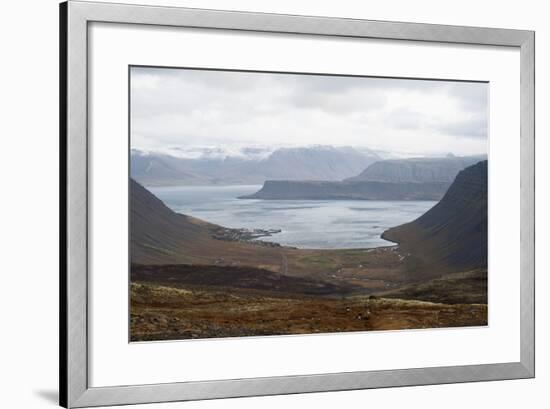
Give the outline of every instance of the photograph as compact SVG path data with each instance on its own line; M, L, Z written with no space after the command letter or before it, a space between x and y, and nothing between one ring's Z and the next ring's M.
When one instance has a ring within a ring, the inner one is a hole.
M550 284L550 194L550 137L550 36L546 3L529 0L507 4L467 0L450 4L433 0L376 2L212 0L29 0L3 3L2 121L2 272L1 408L46 409L59 408L248 409L401 407L405 409L547 408L550 385L550 355L544 351L550 337L550 299L545 293Z
M129 66L129 151L130 341L145 341L481 326L488 324L487 280L488 164L488 83L318 74Z

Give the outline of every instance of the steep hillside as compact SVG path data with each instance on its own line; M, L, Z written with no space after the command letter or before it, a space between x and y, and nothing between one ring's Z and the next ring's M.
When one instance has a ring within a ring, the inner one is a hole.
M439 158L420 158L398 159L384 160L373 163L357 176L346 179L349 181L365 181L378 182L401 183L424 183L441 182L452 183L458 173L463 169L487 158L482 156L457 157L449 154L447 157Z
M162 263L173 261L179 258L178 255L182 253L182 249L190 249L209 238L207 230L203 227L193 222L191 218L174 212L161 201L134 180L130 180L130 241L132 262L151 263L157 262Z
M461 171L445 195L439 203L415 221L389 229L381 235L385 239L398 243L403 250L409 251L419 257L430 262L453 269L487 267L487 189L488 185L487 174L487 161L482 161Z

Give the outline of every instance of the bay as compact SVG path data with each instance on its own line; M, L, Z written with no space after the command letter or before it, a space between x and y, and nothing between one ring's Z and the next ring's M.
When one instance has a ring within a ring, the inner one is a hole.
M260 189L260 185L238 186L187 186L149 187L148 189L174 211L194 217L229 228L268 229L280 229L282 232L260 239L300 248L332 249L343 248L369 248L393 245L380 237L384 230L416 219L436 204L436 201L376 201L354 200L277 200L237 199L242 195L252 194Z

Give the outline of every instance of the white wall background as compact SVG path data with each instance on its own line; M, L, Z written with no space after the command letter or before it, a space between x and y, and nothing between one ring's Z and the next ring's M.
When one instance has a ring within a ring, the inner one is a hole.
M58 19L57 0L27 0L18 2L5 2L0 7L2 18L0 29L0 209L0 406L4 408L40 408L55 407L57 398L58 226L58 104ZM230 0L150 0L146 3L208 8L418 22L528 29L536 30L537 106L537 379L531 380L385 389L360 391L139 406L150 408L271 408L290 407L353 408L366 407L480 408L485 407L514 408L519 407L544 408L549 406L550 363L548 351L550 323L550 303L546 297L550 262L547 250L550 244L549 230L550 185L545 177L550 171L550 162L543 161L550 152L547 136L550 131L549 111L550 29L545 2L529 0L519 2L466 0L449 2L437 0L391 0L372 2L321 0Z

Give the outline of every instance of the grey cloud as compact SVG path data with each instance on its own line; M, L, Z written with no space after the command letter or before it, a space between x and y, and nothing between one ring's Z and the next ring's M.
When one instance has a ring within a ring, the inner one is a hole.
M489 84L485 83L477 83L458 82L454 83L449 83L449 94L459 101L461 108L467 111L479 112L480 111L485 114L488 107L489 88Z
M488 84L420 80L240 72L134 67L131 72L131 112L133 143L147 143L148 147L160 146L233 144L240 145L253 143L286 145L318 143L368 146L386 150L397 149L408 150L418 132L431 131L446 138L432 138L433 143L448 143L454 138L457 147L462 138L486 138L487 120ZM434 102L430 106L430 101L443 101L444 111Z
M439 132L461 138L465 138L486 139L488 132L488 125L486 116L479 116L468 120L458 121L442 125L438 128Z
M426 125L426 118L421 114L409 108L399 108L390 112L386 117L386 121L396 128L399 129L406 129L415 130L420 128L424 125Z

